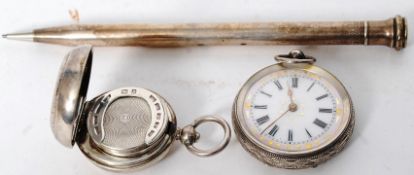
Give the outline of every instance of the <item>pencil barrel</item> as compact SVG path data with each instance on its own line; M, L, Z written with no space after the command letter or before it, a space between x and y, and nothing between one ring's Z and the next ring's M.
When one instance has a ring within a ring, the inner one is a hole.
M67 45L82 45L87 44L97 46L135 46L158 47L178 47L193 46L216 45L384 45L398 50L405 47L407 38L407 26L405 18L399 16L390 19L375 21L355 21L333 22L281 22L259 23L233 23L211 24L137 24L115 25L74 25L36 30L34 32L34 41L39 42Z

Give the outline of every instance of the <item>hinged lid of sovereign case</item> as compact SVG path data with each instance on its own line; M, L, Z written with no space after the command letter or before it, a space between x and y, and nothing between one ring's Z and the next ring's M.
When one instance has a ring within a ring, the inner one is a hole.
M82 46L73 50L65 57L61 66L55 93L54 96L51 117L51 127L56 138L60 143L67 147L71 147L74 145L77 132L77 129L84 104L85 99L87 92L91 70L92 60L92 46Z

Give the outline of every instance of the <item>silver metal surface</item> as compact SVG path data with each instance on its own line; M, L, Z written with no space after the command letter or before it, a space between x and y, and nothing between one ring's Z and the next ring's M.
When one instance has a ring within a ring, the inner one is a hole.
M164 136L168 126L168 120L170 113L164 108L169 107L160 96L149 90L136 87L124 87L103 94L94 99L89 102L90 106L88 113L87 122L88 131L94 143L106 153L118 156L129 157L133 155L141 153Z
M20 33L8 34L4 34L3 33L2 38L12 39L12 40L29 41L33 41L33 39L35 36L35 34L31 32L27 32L29 33Z
M82 45L87 44L97 46L132 46L155 47L175 47L194 46L217 45L315 45L380 45L387 46L399 50L406 47L408 33L406 19L398 15L386 20L361 21L303 22L232 23L206 24L134 24L102 25L98 24L92 25L74 25L37 29L30 34L9 34L3 35L4 38L22 40L30 40L36 42L65 45Z
M196 120L191 124L186 126L178 132L179 134L177 137L186 147L190 152L198 156L205 157L214 155L218 153L224 149L228 144L230 140L231 136L230 127L227 122L223 119L218 117L212 116L203 116L205 117L201 117ZM224 132L224 135L222 141L215 147L208 150L202 150L194 146L194 145L200 137L200 135L196 130L197 127L202 124L208 122L212 122L217 124L221 126Z
M151 115L151 111L149 106L147 102L141 98L133 97L126 97L117 99L108 107L103 119L102 130L102 137L99 142L110 147L122 150L126 149L130 149L144 144L145 142L146 132L150 129Z
M235 132L238 139L245 150L246 150L259 160L269 165L284 168L292 169L314 167L328 160L342 150L351 137L355 121L354 112L351 99L345 88L339 80L327 71L312 64L316 60L312 57L306 56L300 51L293 51L287 55L280 55L276 57L278 63L265 68L254 74L243 86L239 92L234 102L232 120ZM343 116L345 118L340 125L341 126L335 134L331 138L330 142L327 142L315 148L300 152L288 152L272 148L265 145L258 141L249 131L243 116L244 115L243 111L244 107L243 103L248 90L259 80L263 77L278 71L291 70L293 69L307 71L311 72L321 77L330 83L339 94L344 105ZM302 62L300 59L307 60ZM292 61L288 61L288 59L292 59Z
M257 159L271 166L282 168L291 169L300 169L304 168L315 167L322 163L324 163L343 150L349 141L352 135L354 129L355 121L355 114L353 110L351 116L349 123L343 133L329 146L325 149L311 154L305 154L301 156L285 156L278 154L272 153L265 149L258 147L256 143L249 139L245 134L243 130L237 122L234 115L232 120L235 132L238 139L244 149Z
M80 119L79 118L81 114L88 86L92 60L92 52L90 46L83 46L75 49L66 56L61 67L52 106L51 119L51 128L57 140L66 147L72 147L74 143L74 140L77 134L77 127Z
M52 109L51 125L56 138L64 145L70 147L76 142L83 154L99 167L113 171L125 172L144 168L160 160L166 156L178 134L181 135L186 147L193 153L200 156L208 156L216 154L226 147L230 138L230 130L228 124L222 119L210 116L201 118L183 129L177 129L175 115L171 107L164 98L154 92L147 89L136 87L125 87L106 92L89 101L85 101L92 63L92 49L89 45L73 49L64 60L59 77ZM192 145L200 137L194 128L205 122L214 122L223 127L225 134L223 141L216 147L210 150L199 150Z
M283 55L277 55L275 58L276 63L278 64L282 64L286 63L290 64L299 63L305 63L312 64L317 61L316 60L315 58L304 54L302 51L298 50L292 50L289 54Z
M369 27L368 21L364 21L364 45L368 45L369 38L368 37L368 25Z
M83 133L85 139L80 139L77 143L82 152L93 162L100 167L113 171L130 171L142 169L164 158L170 149L175 138L176 128L176 118L169 104L159 95L149 90L136 87L124 87L107 92L99 96L88 102L87 113L87 118L88 132ZM104 122L97 125L98 129L102 126L102 131L106 133L113 132L104 136L98 135L94 132L95 123L93 118L98 114L98 119ZM133 120L143 121L143 123L135 123ZM112 107L117 108L122 109L112 109ZM131 102L126 105L125 102ZM118 121L109 121L111 120L120 120Z

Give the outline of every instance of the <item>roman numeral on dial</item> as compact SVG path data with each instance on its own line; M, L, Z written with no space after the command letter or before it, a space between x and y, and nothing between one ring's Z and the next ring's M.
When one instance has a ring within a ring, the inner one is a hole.
M322 128L325 128L327 125L328 124L323 121L317 118L316 118L313 123L318 126Z
M269 122L269 116L267 115L264 116L257 119L256 118L256 122L260 125L261 125L267 122L268 120Z
M307 92L309 92L315 84L315 82L314 82L308 87Z
M253 107L256 109L267 109L267 105L254 105Z
M281 90L283 89L283 88L279 81L277 80L278 81L274 81L274 83L280 91Z
M298 86L298 78L297 77L293 77L292 80L292 86L293 88L297 88Z
M275 135L279 129L278 125L276 125L269 131L269 135L274 136L275 136Z
M332 113L333 110L332 109L320 108L319 107L319 112L322 113Z
M290 128L288 131L288 141L293 141L293 132Z
M305 130L306 132L310 139L311 137L312 139L312 136L309 131L305 128Z
M317 101L318 99L318 101L324 98L328 97L328 94L323 94L325 95L322 95L316 98Z
M268 97L272 97L272 95L266 92L262 91L260 91L260 93L267 96Z

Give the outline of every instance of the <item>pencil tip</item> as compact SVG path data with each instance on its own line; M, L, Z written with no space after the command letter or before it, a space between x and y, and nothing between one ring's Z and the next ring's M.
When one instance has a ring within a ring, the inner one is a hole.
M2 34L2 38L8 39L17 40L32 41L34 36L33 33L15 33L11 34Z

